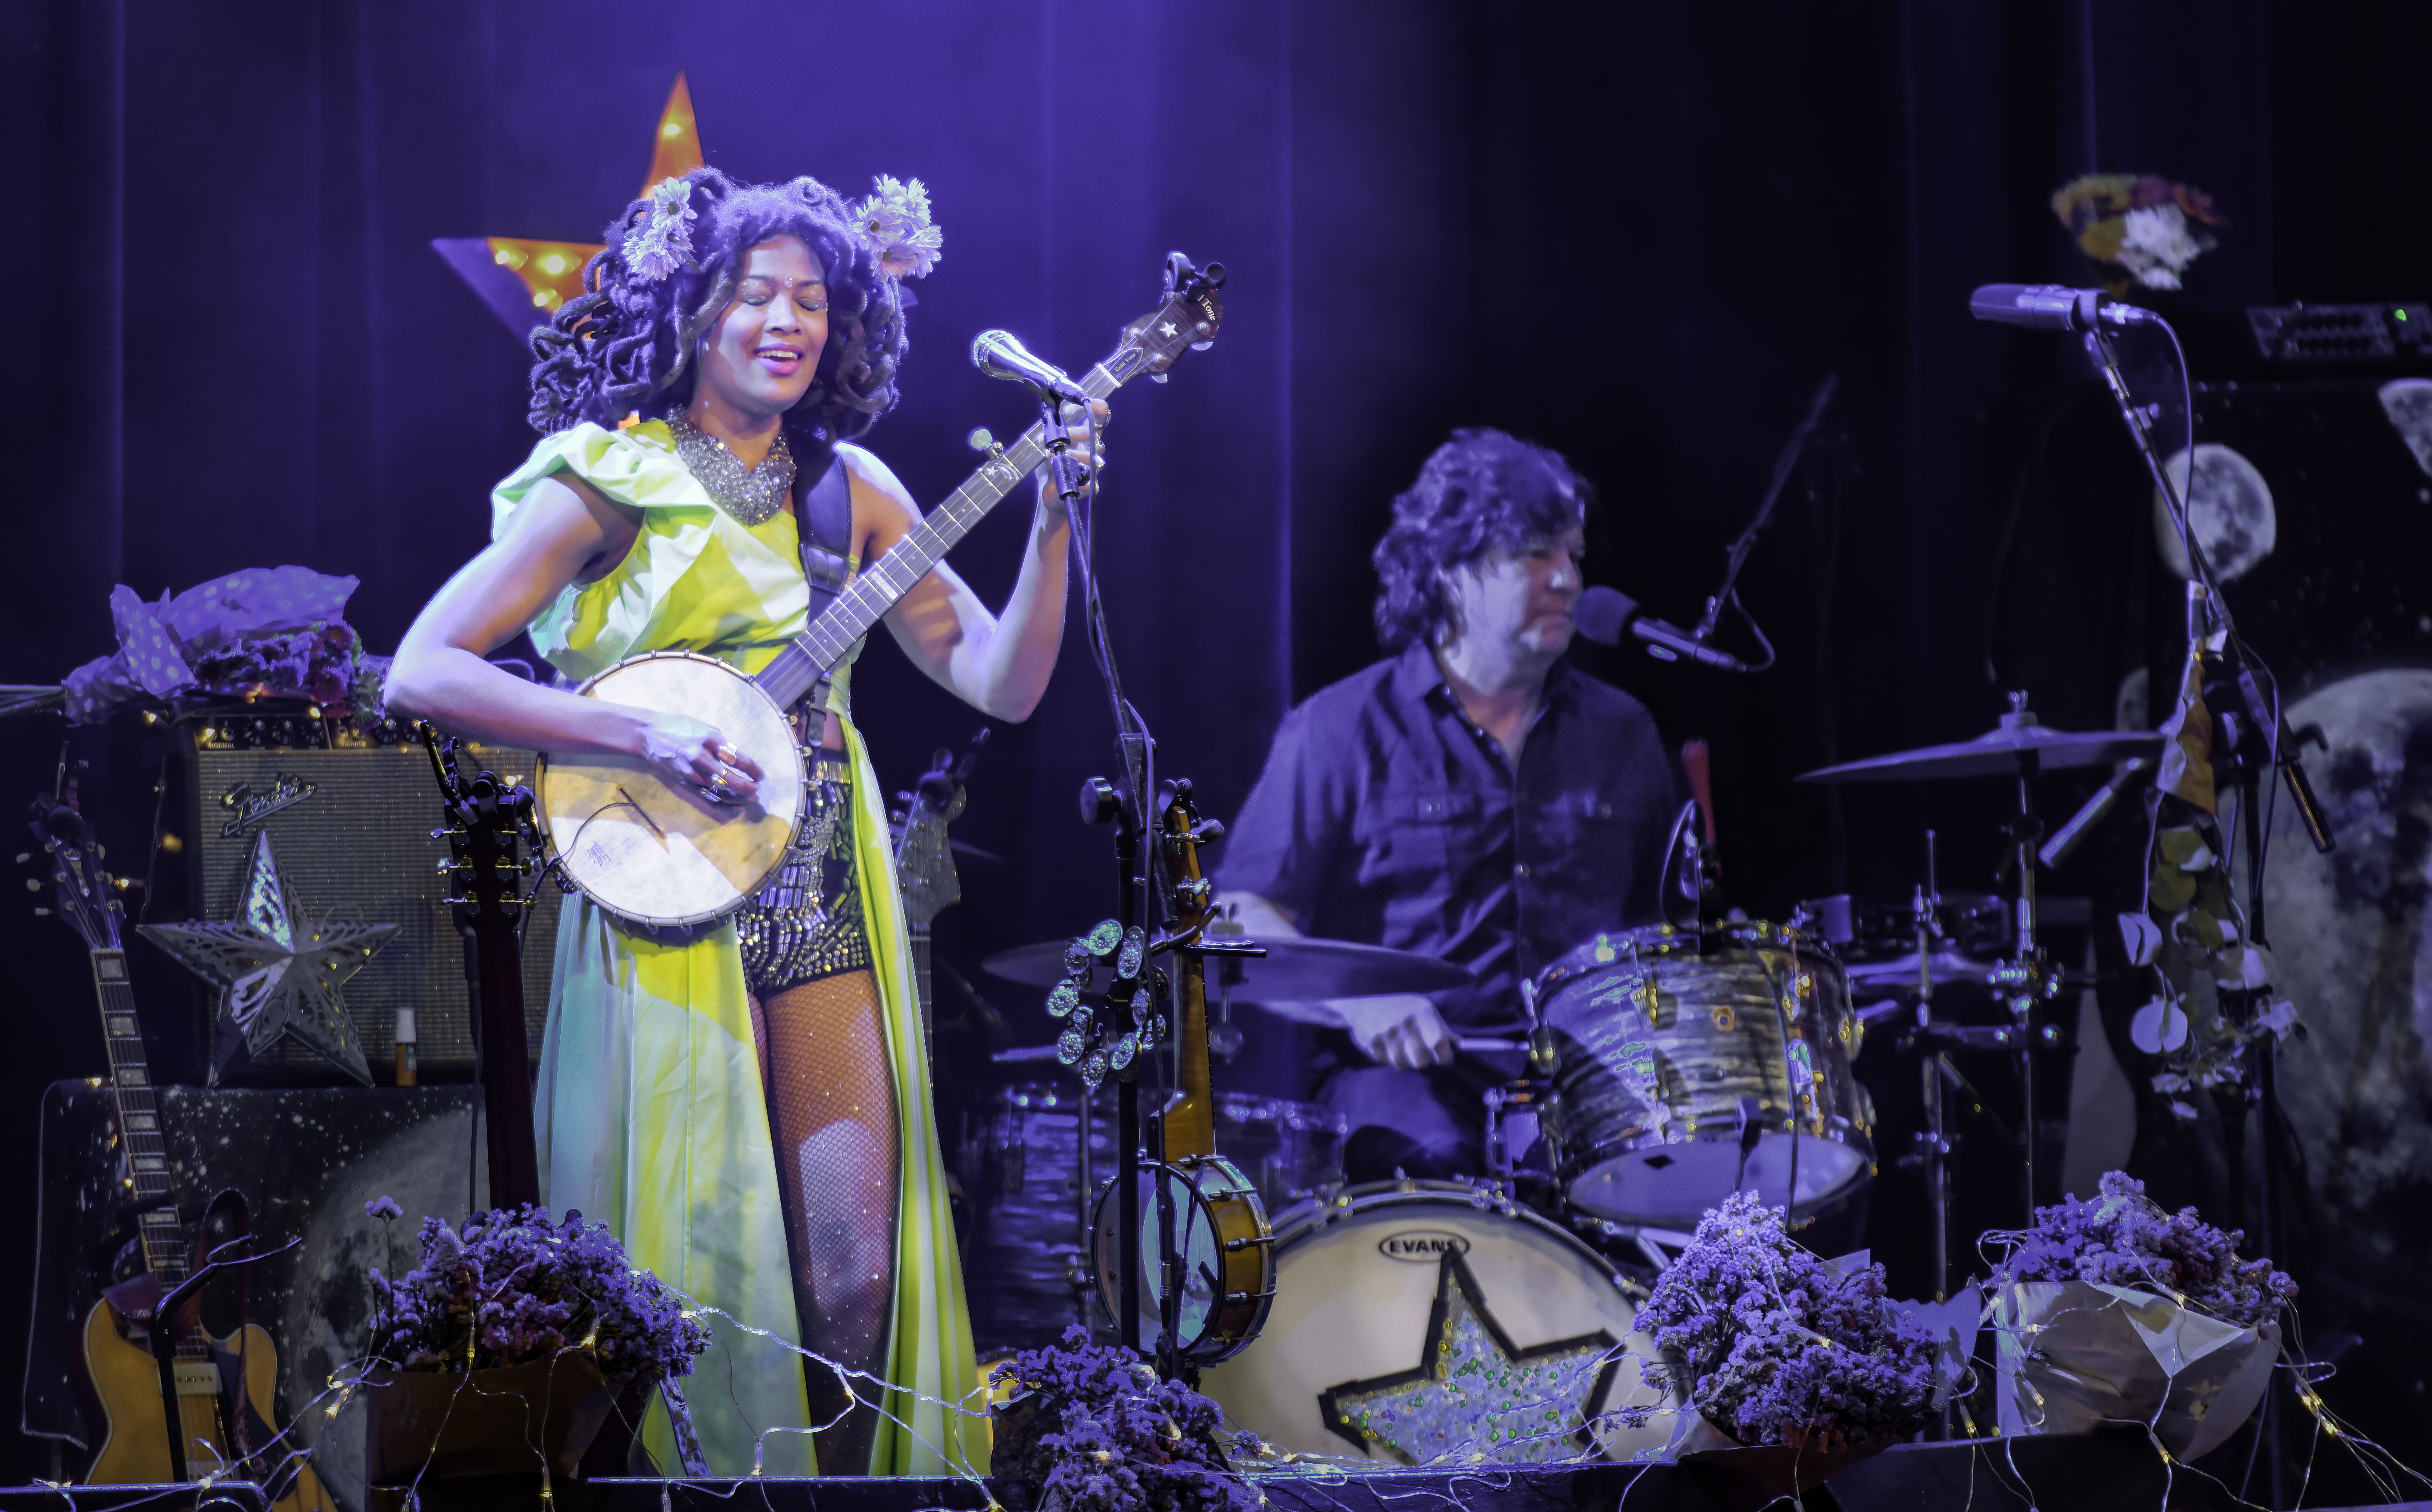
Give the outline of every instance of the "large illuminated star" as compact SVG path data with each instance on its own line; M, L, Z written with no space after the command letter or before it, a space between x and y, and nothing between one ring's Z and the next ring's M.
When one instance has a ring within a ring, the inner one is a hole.
M310 918L278 866L267 832L257 833L237 914L226 921L138 926L142 933L220 990L211 1077L213 1085L239 1044L258 1057L285 1034L345 1069L367 1086L373 1080L339 988L400 931L397 924L357 925Z
M1578 1456L1583 1450L1586 1425L1612 1382L1615 1340L1604 1331L1519 1350L1488 1310L1475 1279L1457 1250L1443 1256L1436 1300L1419 1347L1419 1366L1410 1371L1337 1386L1320 1394L1321 1414L1332 1431L1365 1450L1378 1450L1408 1466L1478 1456L1500 1463L1541 1463Z
M582 269L603 247L597 244L494 236L435 239L431 246L506 323L519 342L567 300L583 292ZM704 165L693 107L684 75L678 73L655 133L652 159L637 198L646 196L657 183Z

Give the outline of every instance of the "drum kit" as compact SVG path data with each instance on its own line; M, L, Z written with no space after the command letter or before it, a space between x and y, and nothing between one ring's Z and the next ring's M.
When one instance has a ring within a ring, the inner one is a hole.
M1607 1429L1612 1409L1655 1399L1625 1366L1652 1349L1634 1330L1635 1304L1706 1209L1747 1188L1805 1221L1856 1196L1877 1172L1876 1110L1852 1064L1870 1026L1897 1026L1924 1061L1925 1131L1918 1141L1935 1229L1934 1291L1947 1294L1949 1137L1942 1107L1953 1050L2015 1054L2032 1097L2034 1051L2060 1042L2036 1011L2077 978L2053 966L2037 936L2035 775L2150 754L2158 734L2049 731L2013 695L2013 712L1982 739L1894 753L1804 774L1812 783L2008 777L2018 784L2010 897L1939 897L1930 877L1907 908L1829 899L1803 904L1787 922L1722 916L1710 890L1695 917L1594 935L1522 985L1530 1030L1527 1040L1463 1040L1463 1050L1522 1051L1527 1074L1487 1099L1489 1168L1468 1183L1409 1180L1346 1186L1342 1117L1311 1104L1219 1094L1216 1143L1273 1212L1274 1296L1261 1339L1206 1366L1203 1386L1241 1425L1292 1451L1424 1459L1427 1415L1411 1364L1458 1348L1456 1323L1504 1369L1539 1371L1605 1452L1622 1457L1661 1442L1664 1429ZM1112 1180L1114 1121L1076 1087L1027 1080L1002 1089L965 1163L974 1207L971 1299L983 1350L1031 1347L1102 1318L1083 1240L1089 1200ZM1232 999L1259 1003L1444 989L1470 980L1462 967L1405 952L1326 939L1259 939L1264 953L1226 952L1211 983L1220 1050ZM1066 943L1011 949L984 963L991 975L1044 988L1067 970ZM2008 1020L1985 1027L1935 1020L1934 994L1960 983L1989 990ZM1536 1115L1540 1155L1512 1159L1511 1119ZM1017 1064L1053 1051L1014 1050L999 1057Z

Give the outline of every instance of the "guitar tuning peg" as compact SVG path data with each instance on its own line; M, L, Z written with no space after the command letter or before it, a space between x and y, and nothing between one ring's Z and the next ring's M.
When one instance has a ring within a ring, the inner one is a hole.
M40 893L42 889L42 882L38 879L28 877L24 881L26 890L33 893Z
M33 911L34 916L38 917L46 917L51 916L53 912L51 908L44 906L38 906Z
M17 865L27 865L32 859L31 852L18 852L14 858Z

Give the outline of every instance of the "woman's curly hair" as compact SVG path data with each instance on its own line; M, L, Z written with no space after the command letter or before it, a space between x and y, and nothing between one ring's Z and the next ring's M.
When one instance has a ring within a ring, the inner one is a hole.
M783 422L798 450L808 457L863 434L898 401L896 377L907 346L902 301L896 283L878 273L873 254L853 228L853 208L838 193L808 176L781 184L747 184L706 166L684 175L699 220L690 227L693 258L663 279L648 279L628 261L622 250L629 233L649 223L652 199L636 199L605 229L606 247L584 267L584 294L564 304L550 323L532 332L530 423L549 434L586 421L612 427L630 412L658 419L688 404L699 339L735 296L747 249L782 234L801 237L819 262L827 285L829 331L812 384Z
M1372 553L1381 584L1373 617L1384 649L1396 652L1415 641L1431 644L1452 616L1444 576L1498 550L1518 550L1581 527L1596 499L1593 486L1574 472L1559 454L1495 428L1459 429L1426 461L1413 486L1393 501L1393 522Z

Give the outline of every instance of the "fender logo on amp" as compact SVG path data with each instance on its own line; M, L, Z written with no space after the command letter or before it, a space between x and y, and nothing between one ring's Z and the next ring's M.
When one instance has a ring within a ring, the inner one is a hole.
M296 805L314 795L317 783L279 773L267 787L257 792L249 781L241 781L221 796L220 804L229 815L220 835L227 839L283 810Z
M1377 1245L1378 1252L1390 1259L1414 1263L1434 1263L1446 1253L1464 1254L1471 1249L1468 1240L1458 1235L1441 1231L1406 1231L1384 1237Z

